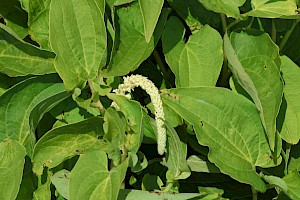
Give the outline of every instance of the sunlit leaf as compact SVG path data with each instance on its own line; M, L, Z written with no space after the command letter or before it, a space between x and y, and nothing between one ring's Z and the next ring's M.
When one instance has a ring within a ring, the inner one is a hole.
M104 23L104 16L100 9L94 0L70 0L66 1L62 0L52 0L50 7L50 42L53 50L56 54L55 63L55 67L60 76L63 80L67 90L72 90L76 87L81 88L88 79L96 79L99 75L99 70L106 64L106 29Z
M72 157L86 152L90 150L101 149L101 147L104 151L106 147L104 142L98 138L103 137L104 133L102 126L103 124L103 120L99 118L89 118L89 119L76 123L63 126L53 129L48 132L39 140L35 146L33 154L33 170L37 175L41 175L44 167L52 168L55 167L65 160Z
M16 85L1 95L0 100L0 121L0 141L7 137L16 140L26 147L27 155L31 156L35 142L35 129L43 114L48 111L60 102L69 96L59 78L55 75L45 75L45 76L29 78L29 79Z
M168 21L162 37L163 49L168 65L169 65L176 77L176 87L201 86L213 86L216 84L222 65L223 61L222 40L220 34L214 29L207 25L195 34L190 36L186 44L184 41L185 27L177 17L171 17Z
M264 34L260 33L252 34L243 31L239 33L235 32L231 33L230 40L226 33L224 37L224 49L227 57L230 64L230 68L236 80L251 97L259 111L262 122L266 131L271 149L274 150L275 144L276 123L276 119L280 106L283 93L283 83L280 74L280 67L281 61L279 55L279 49L272 41L270 37L265 32Z
M14 32L2 24L0 24L0 72L6 74L10 76L23 76L33 74L31 75L36 75L47 74L56 72L54 65L54 60L55 54L46 50L42 50L32 45L21 40Z
M212 162L224 173L239 181L253 185L258 191L266 191L266 186L255 170L255 166L269 167L272 166L271 152L264 134L264 130L259 117L257 109L252 102L240 95L234 93L226 89L209 87L196 87L192 88L180 88L168 90L164 90L162 97L163 101L187 121L193 125L199 143L209 147L208 159Z
M0 199L10 200L14 200L17 196L18 192L21 182L22 178L22 174L25 161L25 156L26 152L24 147L22 146L16 141L9 139L0 142L0 189L1 187L0 194Z
M128 159L125 160L121 165L117 166L109 171L107 165L108 167L108 162L106 153L100 150L92 151L85 154L81 155L78 161L73 169L70 174L69 193L69 198L73 200L91 199L112 200L117 199L120 187L125 177L126 172L128 165Z

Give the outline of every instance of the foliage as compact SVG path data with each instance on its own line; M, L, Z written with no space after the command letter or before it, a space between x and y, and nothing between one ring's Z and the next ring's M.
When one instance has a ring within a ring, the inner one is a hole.
M168 199L300 199L300 46L300 0L151 0L1 0L0 6L0 199L10 200L45 199L95 200Z

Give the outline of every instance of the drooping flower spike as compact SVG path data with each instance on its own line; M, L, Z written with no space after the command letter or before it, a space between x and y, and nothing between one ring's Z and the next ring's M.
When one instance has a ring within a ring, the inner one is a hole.
M153 104L155 113L155 117L157 128L157 136L158 154L163 155L165 150L166 144L166 129L164 123L165 119L163 110L162 103L159 93L159 91L154 84L154 83L145 77L140 75L130 75L132 76L124 77L124 83L119 85L118 89L117 89L113 91L117 94L123 95L128 97L127 91L129 93L136 87L140 87L148 93Z

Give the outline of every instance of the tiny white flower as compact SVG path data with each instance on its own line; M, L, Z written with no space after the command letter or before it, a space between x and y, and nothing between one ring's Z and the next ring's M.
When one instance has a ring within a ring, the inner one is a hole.
M113 91L117 94L123 95L130 99L131 97L129 93L136 87L140 87L148 93L153 104L155 113L155 117L157 128L157 136L158 152L160 155L164 154L166 143L166 130L164 124L165 118L161 100L158 89L156 87L153 82L148 79L147 78L140 75L132 75L128 77L124 77L124 83L119 85L117 89ZM116 104L111 105L117 108L118 108Z

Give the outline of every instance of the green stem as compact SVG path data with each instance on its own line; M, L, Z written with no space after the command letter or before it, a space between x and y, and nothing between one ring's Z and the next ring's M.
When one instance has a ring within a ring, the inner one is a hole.
M167 75L167 71L163 62L159 55L159 54L156 49L154 49L153 54L153 56L161 71L165 81L168 88L172 87L171 86L168 80Z
M227 23L225 14L221 13L220 14L222 25L224 35L227 29Z
M250 23L247 27L247 28L251 28L251 27L253 23L255 18L253 16Z
M227 29L233 28L232 27L242 21L240 20L242 19L236 19L236 20L230 23L227 27Z
M253 186L251 186L252 194L252 199L254 200L258 200L258 194L257 190L255 190Z
M174 183L173 182L169 182L168 184L163 191L164 192L168 192L170 190Z
M125 145L123 145L122 148L122 161L123 163L126 159L128 154L127 149Z
M276 20L272 19L272 30L271 37L274 43L276 44L277 30L276 31L275 21Z
M92 94L93 100L93 104L92 102L91 106L97 108L103 115L105 111L105 109L100 100L99 101L99 96L93 86L93 82L90 80L88 80L88 84L90 88Z
M295 20L290 30L287 31L284 36L279 45L279 49L280 47L281 51L286 44L292 33L300 20L298 19L299 20Z
M40 176L42 175L38 176L38 186L39 188L42 184L42 176Z
M260 18L257 18L257 21L259 25L260 30L264 32L265 32L261 21Z
M288 165L290 154L291 148L291 144L290 143L286 143L286 151L285 156L286 154L285 158L286 156L285 163L285 175L288 174Z

